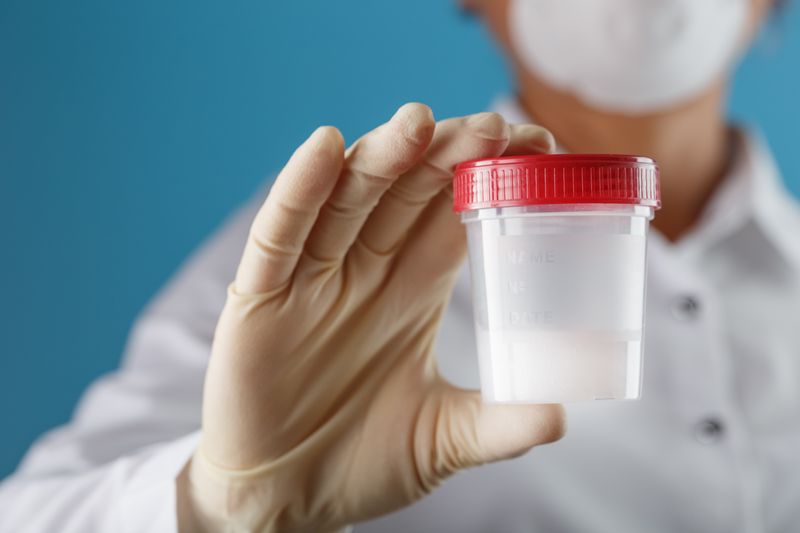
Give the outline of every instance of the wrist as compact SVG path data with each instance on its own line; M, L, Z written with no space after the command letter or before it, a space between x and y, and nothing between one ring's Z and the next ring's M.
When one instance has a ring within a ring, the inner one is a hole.
M292 519L291 504L287 497L300 491L301 487L292 488L290 483L274 483L262 468L244 472L231 472L213 464L199 448L184 468L178 480L178 500L179 530L183 533L195 532L210 533L224 532L229 533L245 532L272 533L300 532L311 531L323 533L351 533L352 526L330 528L303 520L302 526Z

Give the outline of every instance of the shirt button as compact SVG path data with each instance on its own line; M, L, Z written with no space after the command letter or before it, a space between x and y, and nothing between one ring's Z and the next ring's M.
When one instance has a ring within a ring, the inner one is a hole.
M698 299L691 295L686 295L676 299L672 307L672 313L675 318L682 321L687 321L695 319L700 314L700 303Z
M715 418L707 418L698 423L695 429L695 438L702 444L708 445L717 443L723 438L725 430L724 426L721 421Z

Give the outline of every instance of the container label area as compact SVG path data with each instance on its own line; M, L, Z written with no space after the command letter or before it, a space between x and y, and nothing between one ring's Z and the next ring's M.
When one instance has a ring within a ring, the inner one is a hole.
M646 237L638 235L561 234L548 235L503 235L495 237L496 248L484 256L487 317L491 329L499 328L507 330L529 329L638 330L642 327Z

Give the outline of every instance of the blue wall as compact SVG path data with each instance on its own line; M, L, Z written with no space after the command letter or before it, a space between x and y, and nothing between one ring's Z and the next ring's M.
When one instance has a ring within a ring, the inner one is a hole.
M339 125L349 140L391 115L396 106L407 100L425 101L440 117L482 110L496 92L509 86L501 61L479 24L456 13L454 0L407 0L399 2L305 0L213 2L202 0L161 2L1 0L0 5L0 262L0 477L10 472L32 439L46 429L67 420L80 393L93 378L116 367L131 320L186 255L269 174L279 168L289 153L317 124ZM760 123L772 141L794 192L800 191L800 168L791 127L800 116L795 96L800 94L800 15L795 8L747 60L738 77L732 105L736 116Z

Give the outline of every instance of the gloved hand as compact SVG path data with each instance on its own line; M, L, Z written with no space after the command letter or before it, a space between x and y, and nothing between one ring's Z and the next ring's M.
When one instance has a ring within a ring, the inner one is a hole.
M432 346L459 267L465 255L465 235L452 207L451 176L453 165L467 159L550 151L555 143L547 131L532 125L510 126L497 114L485 113L435 123L431 111L421 104L406 104L386 123L367 134L345 151L342 136L334 127L320 127L298 148L280 174L252 226L249 239L216 332L204 389L201 443L182 478L188 512L180 517L181 527L220 531L325 532L406 506L429 492L455 471L490 461L517 456L535 445L559 439L563 431L563 411L559 405L517 406L482 404L479 392L457 389L438 375Z

